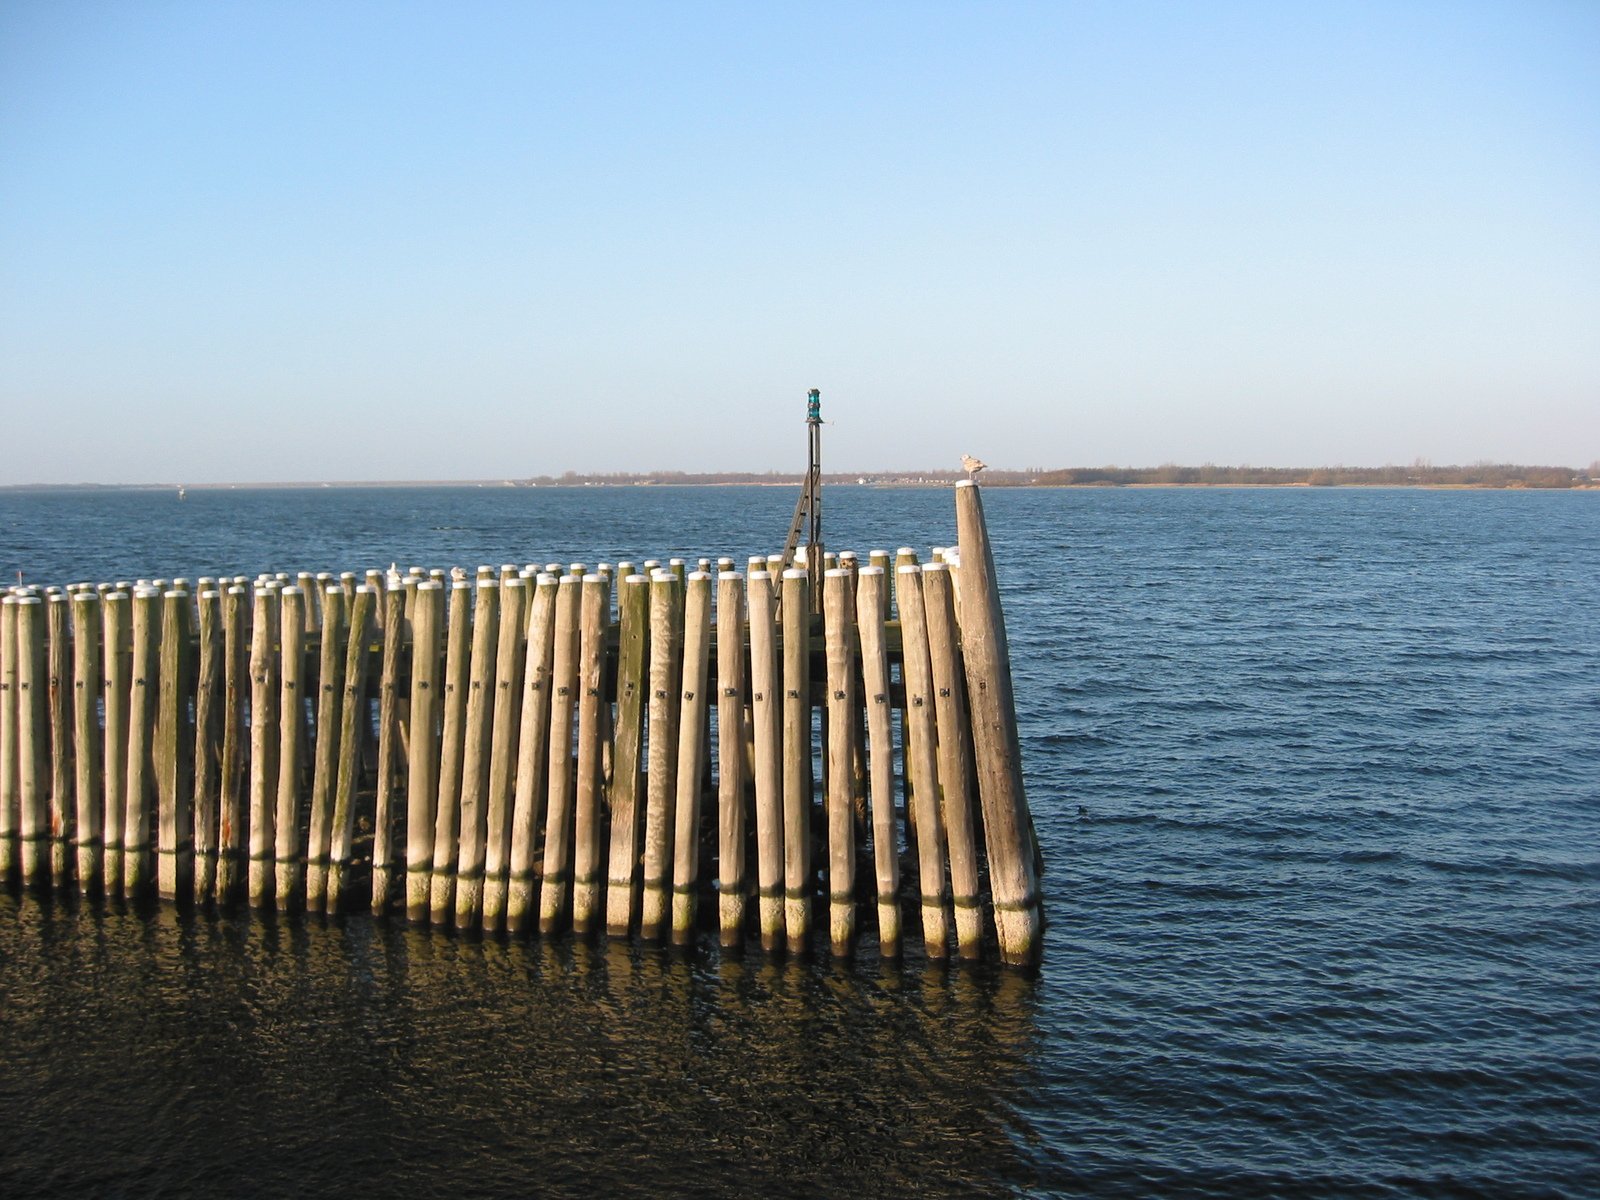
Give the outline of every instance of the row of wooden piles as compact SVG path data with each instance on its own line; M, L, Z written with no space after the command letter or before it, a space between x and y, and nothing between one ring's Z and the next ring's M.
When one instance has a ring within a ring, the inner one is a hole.
M1005 637L978 488L957 488L958 547L920 565L913 553L829 556L815 576L778 560L665 565L480 569L475 579L422 571L201 581L11 589L0 627L0 874L64 888L328 912L355 905L484 933L566 930L689 941L711 896L723 945L806 948L823 910L833 952L852 952L861 911L873 911L881 954L901 953L903 903L927 956L977 958L992 944L1006 963L1032 964L1041 948L1037 845L1023 791Z

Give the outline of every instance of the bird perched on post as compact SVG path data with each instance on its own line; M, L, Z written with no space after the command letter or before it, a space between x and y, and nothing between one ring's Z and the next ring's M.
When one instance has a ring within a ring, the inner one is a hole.
M988 467L986 463L968 454L963 454L961 460L963 468L967 473L969 479L975 480L978 473Z

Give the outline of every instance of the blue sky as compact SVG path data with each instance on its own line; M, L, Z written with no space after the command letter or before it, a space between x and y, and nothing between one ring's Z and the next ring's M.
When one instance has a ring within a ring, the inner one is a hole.
M955 466L963 450L1003 466L1520 461L1584 466L1600 457L1600 3L1562 2L804 4L6 2L0 21L0 483L509 477L564 470L798 469L806 389L822 388L831 468Z

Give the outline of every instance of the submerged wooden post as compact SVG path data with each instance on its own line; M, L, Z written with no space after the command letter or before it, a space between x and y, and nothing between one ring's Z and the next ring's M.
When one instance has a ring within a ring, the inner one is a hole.
M430 898L430 916L434 924L444 924L450 919L456 880L464 740L470 667L472 583L462 579L452 581L445 652L441 747L434 819Z
M356 799L368 713L367 689L368 647L374 627L375 593L365 584L356 586L350 605L343 674L343 701L340 712L339 739L329 858L329 878L323 901L324 912L336 912L348 887L348 876L353 854L356 818Z
M130 898L142 894L152 882L151 805L153 782L152 744L158 695L159 592L153 588L136 589L132 603L132 653L126 788L123 829L124 841L123 892Z
M304 877L304 840L300 823L302 758L306 737L304 680L306 615L311 606L310 599L296 586L282 588L280 617L279 722L278 770L274 830L274 895L277 908L286 911L302 889Z
M413 631L410 702L410 745L407 792L406 917L413 922L425 921L429 914L434 839L437 757L439 642L440 619L443 613L443 589L441 584L431 579L418 584L411 623Z
M194 866L193 897L198 904L210 899L215 891L218 859L219 789L223 727L224 652L220 597L216 590L204 590L197 596L197 627L193 803Z
M74 668L73 672L76 830L76 872L80 892L97 892L103 878L104 810L101 795L102 776L100 718L102 678L101 657L101 600L95 591L80 591L73 596Z
M527 582L511 569L509 575L503 567L501 611L495 673L494 704L491 733L482 912L482 928L487 932L499 930L504 924L507 899L507 875L511 846L518 726L522 706L527 627Z
M215 895L219 903L235 900L244 878L246 855L246 810L243 780L245 729L242 718L249 677L244 615L248 593L244 587L235 585L225 591L222 608L225 710L223 716L223 740L220 769L218 812L218 856Z
M102 604L102 630L104 734L102 741L104 829L103 886L105 896L120 895L123 890L125 874L125 837L124 833L127 762L129 691L129 659L123 650L131 637L131 599L125 591L107 594Z
M692 937L698 899L701 798L702 781L706 763L706 733L709 709L706 691L710 649L712 584L709 572L697 571L687 577L680 717L678 724L672 893L672 939L675 944L687 944Z
M553 668L554 622L558 585L554 574L539 574L529 616L522 699L508 876L506 929L517 934L536 920L543 852L539 837L545 815L551 680Z
M405 617L407 594L404 586L389 588L382 592L383 653L379 685L379 714L371 896L371 909L375 916L388 911L395 864L395 829L398 805L396 795L400 772L400 664L410 626Z
M938 733L938 774L943 822L947 842L958 954L968 960L981 956L982 930L976 843L969 781L971 766L970 736L963 697L964 686L957 657L957 633L950 571L945 563L931 563L923 569L923 586Z
M498 578L483 578L479 581L475 606L464 738L454 916L455 927L464 930L475 927L482 908L487 822L487 792L495 686L495 675L500 629L500 586Z
M611 790L611 827L606 906L607 933L621 937L630 931L637 907L639 866L642 850L645 809L641 794L645 699L648 688L646 658L649 624L649 581L644 575L630 574L623 577L619 593L619 642L617 676L617 706Z
M909 807L914 819L908 821L916 841L922 928L926 953L930 959L944 959L948 953L949 929L945 901L944 834L938 806L936 708L926 627L921 566L909 564L897 568L897 606L901 623L903 676L906 701L903 746L907 774L915 780Z
M827 701L828 723L826 816L829 848L828 873L830 943L834 954L842 957L851 953L855 932L855 855L853 789L857 695L855 677L854 634L854 601L850 568L841 567L824 572L824 613L827 668Z
M50 874L55 887L67 887L76 858L73 845L76 816L73 788L72 694L72 651L70 635L70 598L63 592L52 592L47 594L48 660L47 664L49 745L51 758L51 787L48 813L50 848Z
M539 929L543 935L558 932L566 913L571 870L571 845L574 782L573 759L573 738L580 642L579 611L581 576L574 574L561 575L557 588L551 686L551 706L547 775L546 833L543 876L540 888Z
M998 939L1002 960L1011 965L1031 965L1037 961L1042 947L1042 921L1036 865L1037 843L1025 797L1007 639L979 487L964 480L955 489L960 560L959 577L962 602L962 636L978 778Z
M670 571L658 571L650 581L651 605L647 794L640 935L649 940L659 939L668 920L674 824L676 732L680 690L679 663L682 639L682 618L677 577Z
M47 690L44 603L39 597L30 595L16 600L16 726L21 878L24 885L43 883L48 876L48 797Z
M743 720L746 701L745 604L742 575L730 569L719 572L716 611L718 683L718 845L720 942L725 948L740 945L747 906L745 785L746 771Z
M575 933L586 934L596 928L601 920L602 857L601 755L606 704L604 694L607 618L609 606L609 582L599 574L584 575L581 596L576 774L573 837L574 847L572 920Z
M884 631L888 593L884 567L876 565L859 570L857 582L856 613L860 645L867 731L872 840L877 892L877 907L880 953L887 957L897 957L900 951L899 858L895 818L891 687Z
M248 895L251 906L264 906L272 896L276 839L276 802L278 786L279 704L279 678L280 656L277 649L279 618L279 598L273 589L259 585L254 592L250 667L251 681L250 786ZM299 625L289 633L292 638L299 637Z
M812 712L810 668L810 636L812 605L810 574L805 568L791 568L782 575L782 686L783 754L782 809L785 893L785 922L788 945L796 950L805 948L810 938L812 896L811 816L813 807Z
M747 578L748 609L750 630L751 690L756 802L758 913L762 947L772 953L785 945L784 874L785 837L782 780L782 737L780 697L776 693L779 683L779 663L772 577L767 571L752 571ZM797 950L804 944L790 942Z

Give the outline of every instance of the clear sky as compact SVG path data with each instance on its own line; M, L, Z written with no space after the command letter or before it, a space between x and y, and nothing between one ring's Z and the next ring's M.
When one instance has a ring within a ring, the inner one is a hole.
M999 466L1520 462L1585 466L1600 456L1600 4L1593 0L949 3L313 3L6 0L0 7L0 483L513 477L565 470L800 469L806 389L823 389L828 467L955 467L965 450Z

